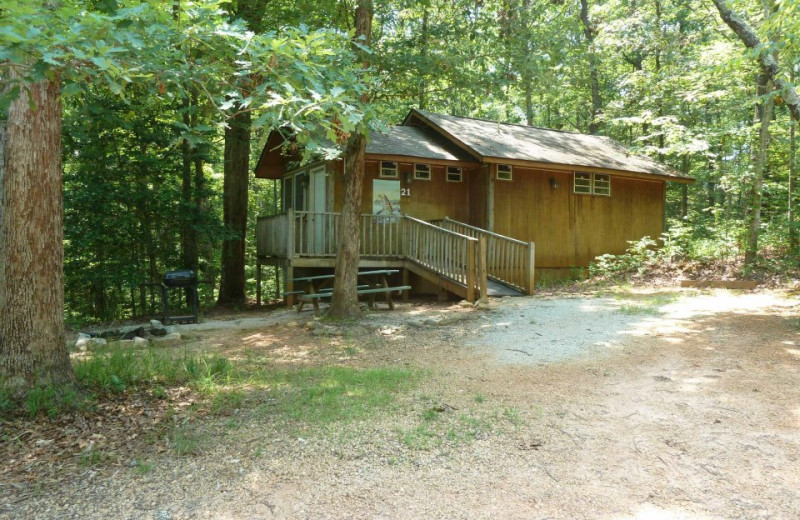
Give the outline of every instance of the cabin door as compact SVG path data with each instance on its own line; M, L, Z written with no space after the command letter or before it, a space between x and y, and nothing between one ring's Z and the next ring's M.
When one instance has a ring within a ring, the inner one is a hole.
M328 253L325 233L327 216L325 214L327 207L327 179L325 167L321 166L310 171L309 194L309 206L307 210L311 212L308 216L307 227L307 234L309 241L309 252L313 254L320 255Z

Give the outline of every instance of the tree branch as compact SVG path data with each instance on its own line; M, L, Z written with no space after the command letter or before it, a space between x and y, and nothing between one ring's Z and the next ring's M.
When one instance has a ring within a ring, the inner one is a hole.
M720 14L723 21L732 29L747 48L757 52L757 59L764 73L774 84L780 90L794 120L800 122L800 98L792 84L781 78L778 64L772 53L759 49L763 44L757 34L745 20L727 6L726 0L712 0Z

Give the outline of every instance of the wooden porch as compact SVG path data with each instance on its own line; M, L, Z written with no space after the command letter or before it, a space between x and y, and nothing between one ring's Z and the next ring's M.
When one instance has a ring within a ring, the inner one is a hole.
M426 222L407 215L383 215L361 214L360 268L397 268L403 270L404 285L408 285L408 273L413 273L439 287L471 302L491 294L490 287L500 285L512 293L532 294L534 286L535 243L520 241L446 218L431 222ZM277 265L284 268L286 292L295 290L292 283L294 268L334 268L340 215L333 212L290 211L258 219L256 233L258 273L263 265Z

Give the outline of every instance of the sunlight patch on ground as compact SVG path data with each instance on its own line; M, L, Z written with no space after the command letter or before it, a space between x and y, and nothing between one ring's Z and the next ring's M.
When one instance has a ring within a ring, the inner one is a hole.
M798 306L796 302L772 293L742 294L724 290L718 290L709 295L703 295L687 298L682 298L677 302L664 305L659 309L669 318L686 320L703 316L709 316L721 313L727 313L766 314L768 309L776 307L786 309Z
M793 349L789 348L791 349L786 349L787 353L788 353L796 358L800 359L800 350L798 349Z
M657 308L660 315L640 320L629 329L620 333L635 336L643 336L654 335L667 342L678 343L671 335L701 332L695 326L694 320L726 313L756 315L765 316L775 311L782 312L791 312L797 308L798 302L773 293L741 294L725 290L717 290L710 294L683 296L676 302L665 304ZM703 331L712 331L716 329L706 327Z
M795 416L796 422L798 427L800 427L800 407L799 407L792 410L792 414Z
M675 509L663 509L651 504L642 504L631 516L617 517L614 520L710 520L713 518L706 515Z

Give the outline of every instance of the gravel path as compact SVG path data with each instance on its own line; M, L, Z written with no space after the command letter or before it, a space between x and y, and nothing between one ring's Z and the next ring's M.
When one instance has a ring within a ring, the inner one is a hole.
M83 468L63 476L57 486L40 488L16 482L15 500L0 499L0 518L218 518L223 519L428 518L584 518L616 520L673 519L795 519L800 508L800 410L800 339L796 300L779 293L747 294L682 292L659 297L638 293L619 298L569 297L506 299L485 309L405 304L393 313L375 312L340 335L319 335L302 326L310 316L286 314L274 325L260 331L209 331L206 340L214 344L245 342L274 358L333 360L356 367L403 366L422 368L428 375L417 391L400 397L400 410L362 424L336 425L318 432L292 429L243 408L226 417L196 419L194 426L206 435L200 454L182 457L168 451L133 455L153 463L150 472L137 471L126 458L117 465ZM432 407L442 411L430 422L421 419ZM343 336L353 353L340 359Z

